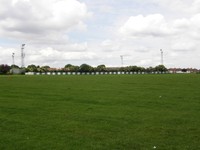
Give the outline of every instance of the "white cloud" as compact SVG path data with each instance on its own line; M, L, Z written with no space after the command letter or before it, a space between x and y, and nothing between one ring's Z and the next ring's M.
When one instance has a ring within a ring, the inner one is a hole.
M131 16L124 24L120 29L120 33L121 33L126 37L133 37L141 39L156 37L165 38L166 40L170 40L172 43L172 45L179 45L183 48L192 48L191 44L193 47L197 44L196 40L200 39L200 14L196 14L194 15L190 18L184 18L167 21L166 20L163 15L157 14L152 14L145 17L141 15L135 16ZM183 43L181 44L176 44L178 43ZM173 41L175 42L177 43L173 43Z
M174 27L181 30L186 29L188 29L190 25L190 21L188 19L182 18L180 19L178 19L174 21Z
M68 32L86 30L87 26L84 22L91 14L88 10L86 4L75 0L10 0L12 1L5 0L1 0L0 5L0 38L12 39L13 40L20 43L26 43L25 51L26 53L26 65L34 63L39 64L48 64L56 66L59 61L61 66L67 60L93 59L95 56L92 52L87 52L88 48L87 42L78 43L76 42L71 42L68 36ZM16 64L20 66L20 47L16 47L8 46L12 48L0 48L1 53L4 57L0 59L0 62L5 63L11 64L11 59L8 59L14 51L16 54Z
M114 41L110 40L112 39L106 39L108 40L104 40L101 44L102 45L100 45L102 50L106 52L117 51L119 51L121 47L120 42Z
M153 0L154 2L155 3L161 6L162 8L167 9L172 12L173 12L174 15L183 14L188 15L200 12L200 7L199 3L200 5L200 0L175 0L171 1L167 0Z
M199 14L195 14L190 20L193 27L194 26L196 30L197 28L200 32L200 13L197 13Z
M165 53L165 57L168 61L164 63L169 66L180 63L179 65L185 61L182 60L187 60L186 66L190 64L194 66L196 59L195 58L199 52L200 42L199 44L200 36L200 14L194 14L189 17L174 18L168 19L163 15L159 14L150 14L146 16L140 15L132 16L121 26L119 30L125 40L126 47L132 47L136 48L132 54L139 58L135 63L140 64L144 66L148 64L156 64L152 62L155 62L159 63L159 49L163 48ZM172 59L176 56L179 56L179 59ZM143 55L138 55L137 52L141 52ZM131 40L133 44L129 44ZM141 45L142 49L139 49ZM191 61L190 63L189 58ZM179 2L181 1L176 1Z
M17 50L13 49L14 48L0 47L1 56L0 59L0 64L7 64L11 65L12 63L12 54L15 53L15 58L16 58L15 62L18 63L19 63L18 58L20 58L20 55L18 55Z
M123 34L129 35L134 37L141 36L153 36L158 37L168 35L173 33L172 28L171 30L165 19L161 14L153 14L145 17L142 15L135 16L131 16L125 24L121 27L120 32Z
M196 49L195 46L196 48L196 42L195 44L192 40L191 42L190 39L181 39L177 40L177 41L172 43L171 47L173 50L180 51L192 51Z
M86 4L80 2L76 0L12 0L12 3L6 0L1 0L0 10L0 30L1 36L8 36L8 38L29 39L33 40L41 37L46 35L46 40L48 40L48 35L53 35L58 38L63 35L70 30L76 28L84 29L86 27L83 22L91 14L87 10Z
M38 50L37 51L33 50L27 52L26 63L27 64L33 64L46 65L50 65L54 67L58 66L63 67L68 63L75 62L73 61L86 60L94 60L99 57L95 54L96 53L85 51L62 51L55 49L51 47L46 47L48 48L42 48ZM73 49L78 47L79 49L81 46L76 44L75 45L71 45L72 50Z

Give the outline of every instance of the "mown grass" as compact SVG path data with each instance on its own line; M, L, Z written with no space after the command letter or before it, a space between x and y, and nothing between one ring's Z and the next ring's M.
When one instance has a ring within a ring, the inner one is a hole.
M189 74L185 75L130 75L76 76L0 76L0 150L19 150L36 149L43 150L56 149L61 150L65 149L70 150L96 150L118 150L149 150L154 149L167 150L196 150L200 148L200 75L194 74Z

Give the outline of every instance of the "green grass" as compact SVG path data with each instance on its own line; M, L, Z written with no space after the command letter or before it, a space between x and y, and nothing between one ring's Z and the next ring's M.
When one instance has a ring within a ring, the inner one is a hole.
M156 149L165 150L195 150L200 149L200 75L194 74L189 74L185 75L130 75L80 76L0 76L0 150L30 150L34 149L45 150L65 150L96 150L151 150L156 145Z

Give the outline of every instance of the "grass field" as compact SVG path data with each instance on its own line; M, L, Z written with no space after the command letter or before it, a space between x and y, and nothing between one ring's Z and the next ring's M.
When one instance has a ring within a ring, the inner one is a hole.
M76 76L0 76L0 150L30 150L34 149L45 150L96 150L149 150L153 149L168 150L195 150L200 149L200 75L194 74L188 74L180 75L130 75Z

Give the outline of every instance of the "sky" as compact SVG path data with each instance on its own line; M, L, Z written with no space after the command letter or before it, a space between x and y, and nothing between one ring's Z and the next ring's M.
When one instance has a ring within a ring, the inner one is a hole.
M32 64L43 66L48 65L51 67L63 68L66 64L80 65L84 63L94 66L104 64L108 67L117 66L122 66L120 56L123 56L123 66L135 65L145 67L161 65L161 48L163 52L164 64L167 68L179 67L184 68L200 68L200 0L108 0L0 0L0 64L4 64L13 65L12 55L14 52L14 63L21 67L21 45L25 43L25 66Z

